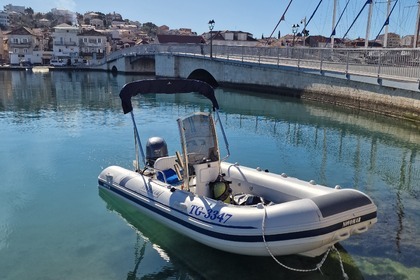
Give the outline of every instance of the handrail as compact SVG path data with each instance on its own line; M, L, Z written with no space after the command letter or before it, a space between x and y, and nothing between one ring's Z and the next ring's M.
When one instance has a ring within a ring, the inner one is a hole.
M349 73L362 75L382 77L391 77L402 80L409 80L416 81L420 79L420 49L396 48L333 48L289 47L263 47L241 46L214 45L212 52L212 60L225 61L231 61L242 64L257 64L261 66L276 67L292 66L301 69L308 69L315 70L320 72L331 71L347 74ZM200 57L204 59L210 59L209 45L191 44L151 44L149 45L140 45L116 51L99 60L100 64L124 57L131 57L145 55L167 54L176 55Z

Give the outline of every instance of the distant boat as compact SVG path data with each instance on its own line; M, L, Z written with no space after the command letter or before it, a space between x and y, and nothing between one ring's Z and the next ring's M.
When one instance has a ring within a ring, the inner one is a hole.
M32 67L32 72L35 73L47 73L49 72L49 68L46 66L36 66Z

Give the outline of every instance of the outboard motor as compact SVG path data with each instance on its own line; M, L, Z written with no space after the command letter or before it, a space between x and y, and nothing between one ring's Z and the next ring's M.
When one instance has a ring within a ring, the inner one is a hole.
M168 156L167 144L166 143L164 139L160 137L152 137L148 139L146 146L146 161L147 165L153 167L155 162L157 158Z

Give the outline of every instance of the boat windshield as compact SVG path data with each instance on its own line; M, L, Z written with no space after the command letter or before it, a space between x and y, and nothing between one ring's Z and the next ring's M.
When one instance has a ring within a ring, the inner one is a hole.
M207 162L219 161L219 152L213 118L209 113L198 112L187 117L178 119L178 123L180 131L184 155L188 155L188 164L197 164Z

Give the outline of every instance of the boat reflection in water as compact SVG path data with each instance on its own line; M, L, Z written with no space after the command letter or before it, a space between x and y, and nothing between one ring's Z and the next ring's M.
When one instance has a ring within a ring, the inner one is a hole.
M342 273L339 259L336 253L330 253L321 269L322 273L318 271L307 273L287 270L276 263L269 257L255 257L232 254L217 250L201 244L172 230L143 214L133 206L124 200L99 188L99 195L106 204L108 210L124 219L132 227L137 231L137 237L133 242L134 248L133 269L127 273L127 279L190 279L257 279L261 278L270 279L342 279ZM323 257L310 258L296 255L277 257L281 262L290 267L301 269L307 269L315 267ZM361 272L355 265L353 260L341 245L336 245L340 253L345 271L350 279L363 279ZM160 261L167 262L167 265L156 265L156 267L149 267Z

